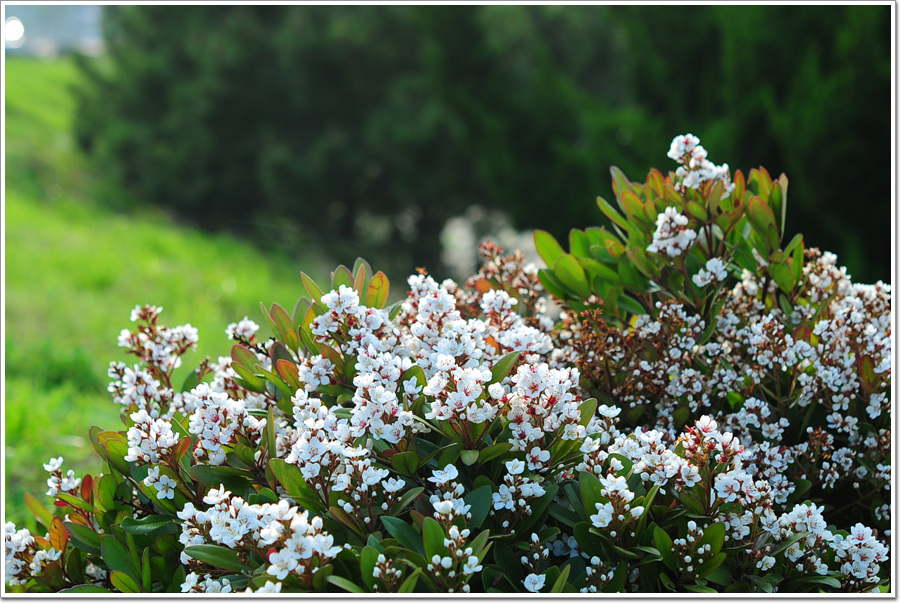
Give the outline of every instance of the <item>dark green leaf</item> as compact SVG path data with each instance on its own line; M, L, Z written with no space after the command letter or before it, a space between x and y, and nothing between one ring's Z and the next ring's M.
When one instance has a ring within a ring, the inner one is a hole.
M412 551L425 555L426 552L421 535L411 526L400 519L395 517L382 516L381 520L388 532L403 546Z
M492 504L492 490L490 486L482 486L467 494L464 498L464 502L472 507L470 509L471 518L467 523L472 530L482 527L481 526L487 516Z
M128 551L113 535L105 535L101 537L101 554L103 559L110 571L120 571L126 573L136 583L139 578L139 574Z
M446 537L444 530L436 520L430 517L426 517L423 524L423 538L426 558L430 559L435 555L439 555L443 557L447 555L447 550L443 542Z
M59 591L61 595L63 593L70 594L89 594L110 593L114 592L105 588L91 584L81 584Z
M508 452L512 447L512 443L506 442L501 442L484 448L479 451L478 463L483 464L491 460Z
M360 568L363 581L370 592L372 592L376 583L376 579L372 573L377 563L377 559L379 554L378 550L369 546L365 546L360 553Z
M508 374L517 361L520 355L520 352L513 352L506 355L495 363L491 370L492 376L488 384L488 385L502 381Z
M412 593L423 570L420 566L413 573L408 576L400 586L397 593Z
M677 572L677 560L673 554L674 544L670 536L659 526L655 526L653 534L655 548L659 551L666 566L674 572Z
M174 526L176 523L176 519L170 516L156 515L152 515L136 520L130 517L124 518L120 525L124 531L133 534L151 534L159 531L169 526Z
M329 575L327 581L349 592L356 593L365 593L366 591L348 579L334 575Z
M585 512L588 516L597 513L596 503L605 504L609 500L601 494L603 487L598 478L592 473L586 471L582 471L579 476L579 484L581 492L581 498Z
M393 455L391 462L395 470L406 476L413 476L418 468L419 460L419 456L414 451L405 451Z
M70 522L64 522L64 526L68 531L75 545L86 553L97 555L101 554L101 542L100 535L93 529L83 525Z
M251 487L250 475L247 471L225 466L214 466L202 464L198 464L191 467L188 472L191 478L208 487L213 487L217 488L221 485L241 496L245 490Z
M562 592L567 582L568 577L572 566L565 566L562 570L551 588L550 593L558 593Z
M202 544L185 547L184 552L191 557L198 560L218 568L240 572L253 570L240 560L238 552L229 548L223 546L212 544Z

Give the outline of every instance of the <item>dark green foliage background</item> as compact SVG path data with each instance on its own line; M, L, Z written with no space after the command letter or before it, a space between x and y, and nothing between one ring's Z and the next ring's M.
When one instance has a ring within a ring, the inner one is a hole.
M319 245L347 264L360 254L399 277L422 265L441 277L438 236L444 221L474 203L507 210L518 229L543 228L563 239L570 228L605 223L593 200L598 194L611 199L609 165L619 165L631 179L642 180L651 166L675 167L664 155L673 135L689 131L700 136L713 161L746 171L760 165L791 178L787 233L803 232L808 244L836 252L858 282L890 279L890 6L172 6L106 7L105 24L109 54L106 64L83 63L90 82L81 87L77 133L80 144L109 177L108 197L126 203L133 199L169 206L200 226L244 233L259 242L290 249Z

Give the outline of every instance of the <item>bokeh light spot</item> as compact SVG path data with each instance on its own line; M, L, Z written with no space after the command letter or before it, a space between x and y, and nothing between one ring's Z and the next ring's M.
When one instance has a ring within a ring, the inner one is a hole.
M20 47L24 42L25 29L21 20L16 17L10 17L5 21L4 28L4 35L7 45L14 48Z

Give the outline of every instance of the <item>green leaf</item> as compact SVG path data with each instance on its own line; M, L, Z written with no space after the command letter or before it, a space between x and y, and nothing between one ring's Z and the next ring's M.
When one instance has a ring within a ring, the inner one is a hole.
M197 370L193 370L189 372L184 381L181 388L181 392L188 392L192 390L200 383L200 379L199 374Z
M301 279L304 286L314 302L321 302L321 299L324 293L310 276L303 272L301 272Z
M777 248L779 237L774 214L768 203L756 196L749 198L747 216L754 229L757 233L767 244L769 252Z
M101 537L101 555L103 559L110 571L120 571L126 573L136 583L139 578L139 574L134 564L130 555L124 546L112 535L105 535Z
M597 203L602 212L617 226L629 234L637 233L636 229L610 204L606 200L601 197L597 197Z
M779 554L797 542L804 539L809 536L809 532L804 531L794 534L774 547L769 553L773 557Z
M674 544L670 536L659 526L655 526L653 534L655 548L659 551L665 565L674 572L677 572L677 560L673 554Z
M521 352L512 352L499 359L494 365L491 371L492 375L491 379L487 385L500 382L506 377L519 358Z
M38 521L43 525L46 530L49 530L53 516L51 512L39 502L37 498L31 494L26 492L24 496L26 505Z
M392 536L403 546L411 551L417 552L422 555L425 555L425 548L423 544L423 540L419 533L410 525L398 518L394 517L382 516L381 520L387 531Z
M391 462L395 470L406 476L411 476L415 475L419 462L419 456L413 451L405 451L393 455Z
M105 456L112 468L118 471L124 475L130 475L130 464L123 458L127 456L128 446L125 435L117 432L105 431L98 434L98 440L105 452Z
M269 465L276 477L282 484L290 495L295 498L303 499L307 504L313 504L317 512L324 512L325 506L318 497L316 493L306 482L299 467L287 463L281 459L270 459Z
M541 284L549 294L558 299L565 300L567 295L564 287L555 274L551 269L540 269L538 272L538 277Z
M550 593L558 593L562 592L567 582L568 577L572 566L565 566L560 573L558 577L551 588Z
M501 442L484 448L479 451L478 460L479 464L483 464L508 452L512 447L512 443L508 442Z
M465 504L470 505L470 510L471 518L466 524L472 529L480 528L487 516L491 507L492 501L492 488L486 485L475 489L467 494L464 498Z
M815 575L813 576L804 576L791 581L790 585L801 584L821 584L829 586L835 589L841 589L841 582L832 576L821 576Z
M254 393L265 393L265 383L250 370L236 363L232 363L231 367L239 377L236 380L240 386Z
M697 548L707 544L711 544L711 552L714 554L718 553L721 549L724 543L726 529L724 523L715 522L705 528L703 535L697 543Z
M157 515L151 515L138 520L128 517L124 518L120 525L125 532L133 534L152 534L161 530L169 526L174 526L176 522L175 518L169 516Z
M232 361L233 359L232 368L236 364L250 371L252 371L254 367L259 361L255 353L253 352L243 344L235 344L232 348L231 353Z
M585 272L581 265L575 257L569 254L566 254L558 258L553 268L556 275L565 287L569 289L582 299L587 299L590 295L590 289Z
M646 314L646 310L640 303L630 296L622 294L618 298L616 304L618 308L632 314L639 315Z
M708 214L706 210L703 206L698 203L694 201L688 201L686 208L686 212L691 216L704 223L708 218Z
M374 590L376 579L372 573L377 563L378 554L380 554L378 550L370 546L365 546L360 553L360 565L363 581L370 592Z
M348 268L343 265L339 265L331 274L332 277L331 286L333 290L338 290L341 285L352 288L354 280L352 274Z
M372 278L367 289L365 301L365 305L372 308L383 308L387 301L389 293L389 281L387 277L383 272L379 271Z
M243 470L225 466L215 466L202 464L198 464L191 467L188 472L191 478L208 487L218 487L223 484L227 489L232 490L235 494L242 495L245 490L251 487L250 474Z
M460 457L462 461L466 466L470 466L477 462L479 457L479 450L460 450Z
M602 280L616 284L620 283L620 278L618 273L595 259L583 257L579 257L578 260L581 265L589 272Z
M110 580L115 588L120 592L125 593L138 593L142 592L141 588L133 578L124 572L115 570L110 573Z
M407 490L393 506L391 512L395 515L401 512L419 495L424 491L424 487L418 487Z
M329 575L327 581L349 592L356 593L365 593L366 591L348 579L334 575Z
M535 527L543 522L548 508L559 489L557 485L552 484L544 487L545 494L539 498L531 501L530 505L532 509L531 514L524 519L521 524L515 527L518 533L527 533Z
M622 170L615 166L611 166L610 171L612 178L612 185L614 194L618 197L623 195L627 192L631 191L633 194L635 191L635 187L629 180Z
M149 592L152 588L152 576L150 559L151 560L151 548L145 548L142 557L142 572L141 576L142 580L141 585L144 592Z
M685 588L690 591L700 593L717 593L718 591L709 587L701 585L685 585Z
M448 552L443 542L446 537L444 530L436 520L430 517L426 517L423 524L423 538L426 558L430 560L435 555L446 556Z
M704 562L697 570L697 574L698 578L704 578L719 568L727 557L726 553L718 552Z
M793 264L786 261L781 263L773 263L768 267L769 273L782 291L788 294L792 291L795 283Z
M569 245L570 253L575 256L580 258L589 256L589 251L590 243L587 234L583 231L576 229L571 229L569 235Z
M596 504L598 503L605 504L609 500L601 494L603 487L598 478L590 472L582 471L579 475L579 484L581 492L581 497L584 508L587 515L591 515L597 513Z
M536 249L539 255L548 268L553 268L559 258L565 255L565 251L550 233L543 230L535 230L533 235Z
M112 593L114 592L105 588L91 584L81 584L59 591L60 594L64 593L69 594L87 594Z
M249 571L253 569L242 562L237 551L231 549L223 546L212 544L202 544L185 547L184 552L191 557L200 561L218 568L240 572Z
M419 577L422 573L422 568L418 567L413 573L408 576L400 586L397 593L412 593L417 583Z
M595 414L598 407L598 402L596 398L591 398L584 401L579 407L580 417L579 424L586 427Z
M575 512L559 504L551 504L549 508L549 515L553 517L562 523L570 527L573 527L582 520Z
M75 546L87 553L97 555L101 555L101 542L100 535L93 529L83 525L70 522L64 522L65 527L69 533Z

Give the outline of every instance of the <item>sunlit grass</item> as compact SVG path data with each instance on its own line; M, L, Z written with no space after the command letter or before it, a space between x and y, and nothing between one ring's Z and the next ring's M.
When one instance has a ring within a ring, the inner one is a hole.
M131 361L115 343L120 329L130 327L129 313L136 304L163 306L162 323L172 325L190 322L200 333L199 350L185 358L187 366L207 356L228 355L231 346L224 332L226 325L247 315L265 327L258 303L278 302L290 310L303 291L299 276L300 269L316 276L326 272L326 263L315 258L290 258L266 254L229 236L205 234L177 225L163 215L149 211L119 215L92 202L97 182L88 172L69 135L72 105L65 90L77 73L68 61L7 60L7 174L5 196L5 284L6 303L4 337L6 365L4 384L5 519L23 523L28 513L22 501L22 492L43 493L46 476L40 465L52 456L65 456L65 468L75 468L78 473L101 470L86 435L91 424L120 430L118 411L106 391L106 368L111 360Z

